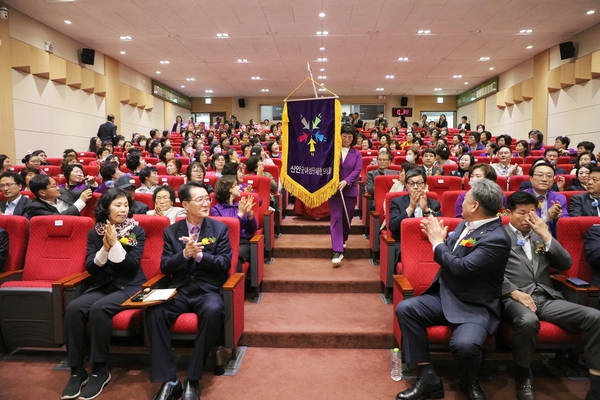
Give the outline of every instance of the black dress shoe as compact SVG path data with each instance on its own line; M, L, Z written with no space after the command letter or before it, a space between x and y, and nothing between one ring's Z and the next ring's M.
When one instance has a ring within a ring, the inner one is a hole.
M177 383L174 385L168 382L164 382L156 396L152 400L177 400L181 398L183 390L179 379L177 379Z
M437 384L430 384L419 378L412 384L410 388L403 391L397 394L396 399L399 400L420 400L430 398L435 399L444 397L444 391L442 383L440 379Z
M532 381L531 377L521 381L516 380L516 394L518 400L536 400L536 396L532 385Z
M184 386L183 391L182 400L199 400L200 398L200 392L198 380L190 380L186 378L184 382Z
M466 394L468 399L471 400L487 400L487 397L485 393L476 379L472 384L467 387L461 385L460 390L465 394Z

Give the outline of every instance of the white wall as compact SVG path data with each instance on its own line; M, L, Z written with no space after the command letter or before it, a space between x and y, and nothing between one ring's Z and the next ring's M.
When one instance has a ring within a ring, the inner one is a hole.
M65 148L72 148L83 151L88 148L90 136L95 136L99 125L105 121L105 99L99 96L12 69L13 97L16 151L18 161L30 150L42 149L51 157L61 157Z
M486 130L490 131L496 137L503 134L508 134L512 137L518 140L527 138L528 133L531 129L532 119L532 101L525 101L503 109L499 109L496 105L496 94L486 98Z
M571 140L571 147L575 148L578 142L586 140L594 142L597 146L600 146L600 79L595 79L584 83L572 86L563 90L557 91L549 94L548 105L548 144L553 144L557 136L568 136Z
M474 102L461 107L457 111L457 117L456 126L463 121L461 121L462 116L467 116L468 118L467 122L471 125L471 129L475 129L477 124L482 121L477 121L477 102Z
M151 129L162 129L164 122L164 101L155 97L153 110L149 111L121 103L121 125L119 130L126 140L131 140L132 136L132 133L139 133L148 137Z

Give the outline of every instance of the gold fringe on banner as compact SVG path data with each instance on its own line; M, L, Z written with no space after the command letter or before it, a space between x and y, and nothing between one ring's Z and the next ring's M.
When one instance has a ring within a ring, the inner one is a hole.
M282 165L281 176L282 186L297 198L301 200L307 207L314 208L324 203L338 191L341 153L341 137L339 133L341 130L341 104L338 99L334 99L334 116L335 120L334 125L334 153L333 178L324 186L312 194L287 174L288 152L290 148L289 143L289 121L287 105L287 101L284 100L284 107L282 117L282 145L285 150L282 157ZM310 101L310 98L305 101ZM319 98L314 100L321 100ZM298 89L297 87L294 92Z

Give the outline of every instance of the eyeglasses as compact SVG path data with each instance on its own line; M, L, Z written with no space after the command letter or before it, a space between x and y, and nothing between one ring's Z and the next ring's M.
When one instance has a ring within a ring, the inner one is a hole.
M536 173L532 175L540 179L541 179L545 178L549 180L553 180L554 176L553 174L546 174L540 173Z
M210 204L211 202L211 198L209 197L201 197L192 200L188 200L199 204Z
M17 185L17 183L11 182L12 183L0 184L0 190L2 189L9 188L15 185Z
M46 187L46 189L54 189L58 188L58 184L56 183L52 184L51 184Z
M423 186L425 182L424 181L421 181L417 182L407 182L407 186L412 187L419 187Z
M167 201L171 200L171 198L167 196L165 197L156 197L156 199L154 200L159 201Z

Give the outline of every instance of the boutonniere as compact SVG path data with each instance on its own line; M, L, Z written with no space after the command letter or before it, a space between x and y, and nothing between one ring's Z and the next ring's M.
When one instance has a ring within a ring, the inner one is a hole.
M501 207L497 213L497 216L501 217L504 216L508 216L508 212L507 211L504 207Z
M598 200L594 200L591 204L592 207L598 207Z
M525 241L522 239L518 239L517 241L517 245L521 247L523 247L525 245Z
M127 246L136 246L137 244L136 236L134 233L130 233L130 234L119 239L119 241L122 245Z
M214 237L204 237L206 238L202 238L201 241L202 245L208 245L212 244L216 242L216 238Z
M476 243L476 240L472 238L468 239L463 239L460 243L460 245L465 247L469 248L473 247Z
M455 235L455 232L453 231L451 232L449 232L448 236L451 240Z
M545 251L545 246L544 244L539 242L540 241L536 241L535 253L538 254L545 254L546 250Z

